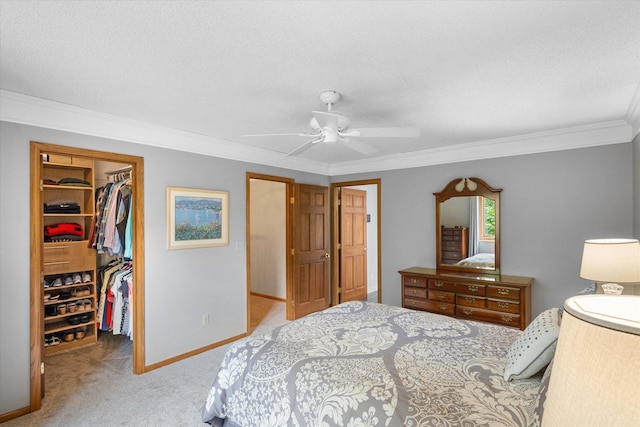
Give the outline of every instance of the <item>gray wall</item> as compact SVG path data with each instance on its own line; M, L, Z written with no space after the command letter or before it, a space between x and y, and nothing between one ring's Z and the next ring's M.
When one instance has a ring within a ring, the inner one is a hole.
M29 256L30 252L29 241L29 140L139 156L144 157L145 175L145 296L146 324L145 337L146 365L151 365L242 333L246 332L246 298L245 209L246 202L245 171L295 178L297 182L328 186L327 177L147 146L15 124L0 122L0 225L0 285L0 415L29 405ZM230 192L230 246L166 251L166 186L223 190ZM202 316L205 312L210 314L210 325L202 326ZM240 242L240 249L236 250L235 242Z
M532 292L532 308L534 316L548 307L560 306L564 299L587 286L588 282L578 277L583 243L586 238L632 237L634 224L632 169L632 143L582 149L383 172L333 177L333 182L378 177L382 178L382 239L382 302L394 305L401 305L400 278L397 271L412 266L435 267L435 198L432 193L440 191L453 178L477 176L492 186L503 189L501 196L501 269L503 274L535 277Z

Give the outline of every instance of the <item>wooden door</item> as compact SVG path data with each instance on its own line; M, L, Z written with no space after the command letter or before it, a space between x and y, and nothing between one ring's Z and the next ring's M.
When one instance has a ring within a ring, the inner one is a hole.
M294 207L296 220L294 256L294 312L296 318L327 308L329 304L329 204L327 187L299 184L295 184L295 190Z
M365 299L367 295L367 232L366 191L349 188L341 188L340 205L340 261L339 265L340 271L340 282L339 286L340 302L351 301Z

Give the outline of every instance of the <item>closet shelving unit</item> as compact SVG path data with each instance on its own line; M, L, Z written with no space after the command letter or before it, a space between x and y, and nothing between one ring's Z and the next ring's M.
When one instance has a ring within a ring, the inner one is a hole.
M58 181L63 178L78 178L88 182L91 186L48 185L41 181L42 200L44 204L60 200L69 200L77 202L80 207L80 213L44 213L44 205L42 209L43 221L44 226L62 223L76 223L83 226L84 234L80 241L43 242L43 255L42 278L51 285L43 289L44 337L46 355L87 346L97 342L96 319L96 251L89 246L89 237L95 208L94 159L51 154L44 155L42 161L42 177ZM80 283L64 284L65 278L72 277L77 274L91 279ZM56 279L62 279L63 285L52 286Z

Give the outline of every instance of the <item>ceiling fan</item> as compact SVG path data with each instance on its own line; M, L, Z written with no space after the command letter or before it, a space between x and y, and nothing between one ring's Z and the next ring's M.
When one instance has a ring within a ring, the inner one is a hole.
M289 156L300 154L320 142L330 144L339 142L344 143L344 146L366 155L371 155L378 151L376 147L354 138L411 138L420 136L420 129L413 127L354 128L349 128L350 122L349 118L336 111L332 111L332 107L341 97L340 93L333 91L325 91L320 94L320 100L327 105L327 112L317 111L312 111L312 117L309 124L314 133L294 133L272 134L242 135L246 137L282 136L299 136L311 139L287 154Z

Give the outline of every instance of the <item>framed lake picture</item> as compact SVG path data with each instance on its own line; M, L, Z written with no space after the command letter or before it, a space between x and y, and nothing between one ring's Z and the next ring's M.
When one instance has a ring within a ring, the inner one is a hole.
M201 247L222 246L229 244L228 235L228 192L172 187L167 187L167 244L169 249L197 248Z

